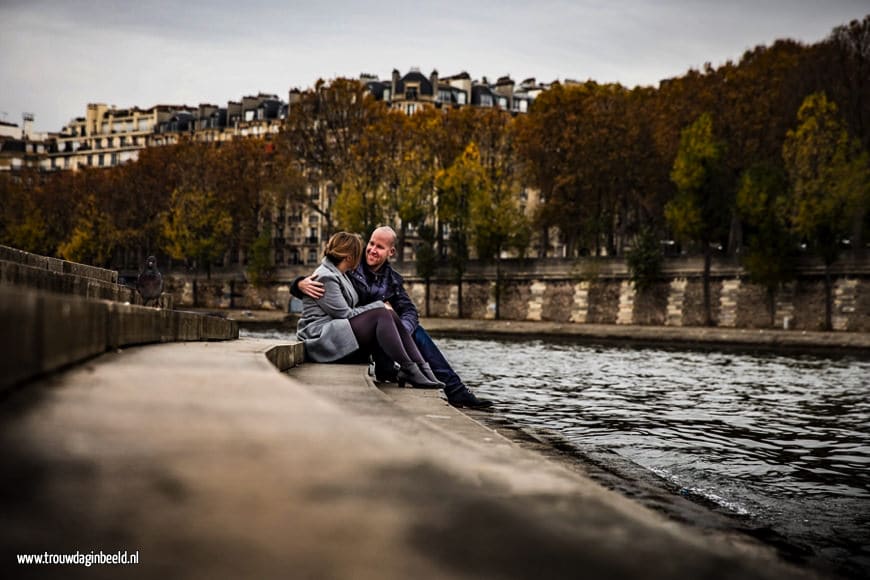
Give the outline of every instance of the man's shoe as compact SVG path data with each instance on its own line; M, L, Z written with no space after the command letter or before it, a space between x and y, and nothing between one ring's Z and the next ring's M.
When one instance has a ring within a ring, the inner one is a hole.
M462 407L476 409L481 409L488 408L493 406L493 402L489 400L477 398L468 388L464 387L456 392L448 395L448 402L455 407L462 408Z

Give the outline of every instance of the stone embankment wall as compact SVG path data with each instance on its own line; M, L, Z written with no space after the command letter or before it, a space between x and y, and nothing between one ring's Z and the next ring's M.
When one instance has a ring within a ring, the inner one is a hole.
M118 272L35 255L0 245L0 378L0 390L104 352L132 345L160 342L234 339L238 337L238 325L234 321L187 312L141 306L139 294L135 290L118 284Z
M666 261L661 281L639 293L630 282L630 274L623 260L611 259L505 261L501 266L503 281L499 314L504 320L536 320L596 324L665 326L704 326L702 263L701 258L677 258ZM710 288L711 314L714 325L725 328L786 328L794 330L818 330L824 327L825 307L824 267L808 259L801 265L797 279L780 290L773 298L773 317L765 288L751 282L738 264L726 261L713 262ZM216 275L210 280L197 278L197 305L210 308L276 309L286 311L290 302L289 283L295 276L307 273L314 268L305 266L278 272L277 282L270 287L258 290L247 284L239 274ZM833 270L833 327L839 331L870 332L870 259L853 260L836 264ZM495 317L495 282L497 275L494 266L471 263L462 286L463 315L468 318L491 319ZM447 269L438 272L430 285L429 316L453 318L459 315L459 291ZM425 314L425 284L416 274L412 263L395 266L405 276L407 289L421 310ZM176 304L193 306L193 278L178 275L170 282L167 291L173 293Z
M503 290L499 314L502 319L604 324L666 326L702 326L704 322L703 285L700 279L680 278L661 283L639 293L628 280L562 281L507 281ZM764 288L736 278L713 280L710 287L712 321L715 326L729 328L780 328L796 330L818 330L823 328L825 316L825 293L823 280L803 280L789 285L775 297L773 320ZM835 331L870 332L870 279L843 279L835 280L832 323ZM491 319L495 317L495 282L474 280L463 283L463 314L468 318ZM430 315L434 317L456 317L458 313L456 286L438 282L430 286ZM422 282L408 281L408 291L422 310L425 303L425 286Z

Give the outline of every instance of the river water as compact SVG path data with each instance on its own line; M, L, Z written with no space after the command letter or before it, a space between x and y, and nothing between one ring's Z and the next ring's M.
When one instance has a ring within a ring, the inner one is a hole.
M603 346L544 340L517 341L440 338L437 343L473 391L497 402L495 415L513 427L553 433L572 447L580 458L614 454L660 481L664 492L684 495L732 517L741 529L767 530L766 536L797 561L847 577L870 577L870 361L846 357L836 358Z
M695 513L669 514L704 527L707 513L714 513L736 531L747 532L775 546L787 558L834 576L870 579L870 360L864 358L604 346L557 340L501 340L440 338L436 342L463 379L477 394L497 402L494 412L479 415L492 423L546 436L587 464L604 462L619 482L611 485L642 500L650 494L632 493L632 481L652 482L657 494L688 499L700 508ZM272 338L291 338L287 333L244 333Z

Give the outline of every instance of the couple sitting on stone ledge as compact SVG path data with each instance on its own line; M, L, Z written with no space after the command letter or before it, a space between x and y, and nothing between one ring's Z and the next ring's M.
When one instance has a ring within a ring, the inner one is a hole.
M408 383L417 388L443 388L449 403L457 407L484 408L493 405L490 401L478 398L465 386L423 327L419 325L418 310L403 287L403 278L389 265L389 258L395 254L396 235L392 228L380 227L373 232L363 255L363 241L359 235L341 231L329 238L322 263L311 276L296 278L291 289L292 294L303 299L303 311L297 327L297 337L303 341L307 357L317 362L347 362L360 360L360 354L374 356L376 380L383 382L397 381L401 385Z

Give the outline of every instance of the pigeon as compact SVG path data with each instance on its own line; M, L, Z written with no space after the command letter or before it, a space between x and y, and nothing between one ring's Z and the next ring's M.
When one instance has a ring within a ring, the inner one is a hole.
M163 278L156 266L156 258L150 255L146 260L145 269L139 275L137 280L136 287L143 300L144 305L148 305L153 300L156 304L163 290Z

